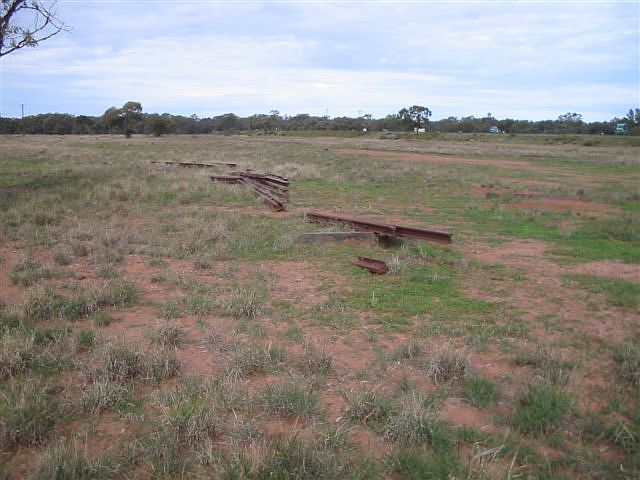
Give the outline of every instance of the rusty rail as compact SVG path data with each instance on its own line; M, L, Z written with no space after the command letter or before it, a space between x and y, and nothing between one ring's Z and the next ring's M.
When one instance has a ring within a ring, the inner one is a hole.
M395 225L375 222L315 212L311 212L306 214L308 221L315 223L338 223L350 225L357 230L372 232L378 235L384 235L394 237L406 237L415 238L442 243L450 243L452 240L452 235L447 232Z
M213 168L223 166L232 167L236 167L237 165L236 163L216 162L209 163L193 162L185 162L163 161L151 161L152 164L159 164L172 165L189 168Z
M357 262L354 262L354 266L355 265L368 270L374 274L385 274L388 272L388 268L387 264L383 261L378 260L365 257L359 256Z
M211 181L219 183L236 184L242 184L250 188L253 194L261 199L275 211L285 211L285 203L289 198L288 187L290 182L286 178L271 174L263 173L248 170L239 172L232 172L228 175L210 175Z

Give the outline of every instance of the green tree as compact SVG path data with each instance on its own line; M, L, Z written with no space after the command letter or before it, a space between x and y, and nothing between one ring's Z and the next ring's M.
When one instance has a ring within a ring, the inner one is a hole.
M399 111L397 115L399 119L401 119L404 124L409 125L416 129L425 128L429 121L429 118L432 114L431 110L423 106L414 105L408 108L404 108Z
M122 120L122 124L124 132L127 138L130 138L133 132L132 128L135 121L138 121L142 119L142 107L141 103L137 102L130 101L125 103L119 111L119 116Z
M0 57L25 47L33 47L63 31L68 31L69 27L56 17L55 1L45 2L37 0L2 0L0 8Z

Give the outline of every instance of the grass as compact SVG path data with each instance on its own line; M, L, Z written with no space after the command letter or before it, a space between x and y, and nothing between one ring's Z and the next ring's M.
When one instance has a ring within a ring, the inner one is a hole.
M54 434L54 430L62 412L58 399L49 394L47 385L40 382L30 381L25 381L2 386L0 393L0 423L3 433L3 443L6 449L19 445L26 446L37 446L45 444Z
M428 377L433 380L436 384L444 382L454 382L463 378L467 375L469 362L467 356L462 352L455 350L451 347L447 347L439 352L432 358L426 361L425 369Z
M568 385L575 366L572 362L563 360L557 352L547 345L540 345L536 350L521 350L513 359L514 364L520 366L527 366L532 368L536 371L539 378L544 381L554 385Z
M604 294L608 304L619 307L631 309L637 309L640 305L640 284L614 278L610 278L593 275L573 274L568 274L564 277L590 292L596 294Z
M640 388L640 345L628 342L616 346L613 357L616 364L618 376L633 387Z
M370 389L356 391L348 391L344 394L349 405L347 415L350 420L368 425L376 426L384 424L391 416L397 408L390 399L374 390Z
M516 411L514 421L515 426L525 433L536 435L540 435L550 433L562 429L565 420L573 408L573 400L570 394L559 389L552 385L541 384L529 386L527 393L522 397L520 408Z
M474 377L467 380L465 384L465 397L475 406L483 408L488 408L492 403L496 394L497 388L495 383L487 379L476 377Z
M74 478L386 478L617 478L638 476L638 340L632 331L638 308L636 284L603 277L568 274L576 263L609 259L638 264L638 147L609 137L441 135L380 140L375 136L314 137L197 135L163 137L5 137L0 155L0 189L25 189L0 196L0 226L7 244L0 261L8 288L0 292L0 384L2 395L3 476ZM451 246L413 240L391 243L296 244L297 235L319 228L305 222L302 213L316 208L379 221L449 230L455 235ZM148 160L225 161L236 158L240 167L269 171L291 178L290 214L272 214L244 188L209 183L206 171L149 168ZM612 206L590 214L513 208L517 192L555 199L559 197ZM449 415L449 397L466 399L465 413L488 419L489 430L461 427L459 418ZM358 254L384 260L391 266L390 275L373 276L351 265ZM273 434L271 423L280 417L301 417L290 435ZM340 152L345 148L395 151L394 160ZM401 161L402 153L446 155L450 162ZM547 251L541 262L555 263L545 280L537 267L537 248ZM92 434L113 420L119 430L101 440ZM11 431L26 434L7 448L5 422L14 422ZM603 306L622 312L601 329ZM509 248L531 240L536 249L516 256ZM576 297L575 288L550 290L558 279L585 291ZM502 195L485 199L481 185L492 185ZM598 390L584 388L584 378L595 378ZM113 447L94 456L96 441ZM48 404L58 404L55 415L46 413ZM542 342L543 328L553 345ZM476 163L458 163L457 156Z
M269 412L280 415L303 416L311 416L318 412L318 397L317 393L308 387L305 388L294 381L286 381L284 382L267 385L259 395L259 402L262 407Z
M91 480L110 479L124 471L124 467L107 454L101 458L91 458L85 450L75 442L60 442L46 449L39 463L37 471L33 476L33 480L47 480L51 479L62 480Z
M439 418L439 414L432 402L414 393L404 398L400 409L393 415L388 418L385 428L385 437L403 445L410 444L424 444L429 443L441 446L443 444L448 443L447 437L448 433L447 429Z

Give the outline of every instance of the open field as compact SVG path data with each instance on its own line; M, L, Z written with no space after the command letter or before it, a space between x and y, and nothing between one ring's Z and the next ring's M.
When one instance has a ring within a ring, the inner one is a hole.
M558 479L562 478L633 479L640 474L640 142L633 138L510 136L438 136L427 140L290 136L175 136L167 138L90 136L0 137L0 203L2 207L0 262L0 477L11 478L150 478L303 479L357 478ZM303 218L311 210L452 232L453 244L442 245L410 240L389 246L370 243L299 244L297 235L320 229ZM207 174L227 172L151 167L150 161L238 162L238 167L278 173L291 179L291 201L286 212L273 213L243 187L210 183ZM376 277L352 265L358 255L386 260L392 272Z

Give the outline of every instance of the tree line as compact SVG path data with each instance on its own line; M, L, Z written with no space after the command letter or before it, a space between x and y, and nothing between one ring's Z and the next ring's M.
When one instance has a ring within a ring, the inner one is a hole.
M415 105L381 118L374 118L368 114L357 117L334 117L299 114L292 116L282 115L277 111L243 117L230 113L202 119L195 115L185 116L166 113L158 114L143 113L140 102L127 102L121 108L111 107L100 116L75 115L52 113L27 116L22 119L0 117L0 134L123 134L129 136L133 134L149 134L157 136L168 134L206 134L220 132L234 132L259 131L267 134L283 131L309 130L340 131L411 131L419 129L431 132L454 133L479 133L491 131L512 134L520 133L533 134L539 133L552 134L613 134L617 124L624 123L630 134L640 135L640 109L631 109L625 116L607 121L585 122L580 114L570 113L560 115L557 119L537 121L495 118L489 113L483 117L450 117L435 121L430 120L432 113L427 107Z

